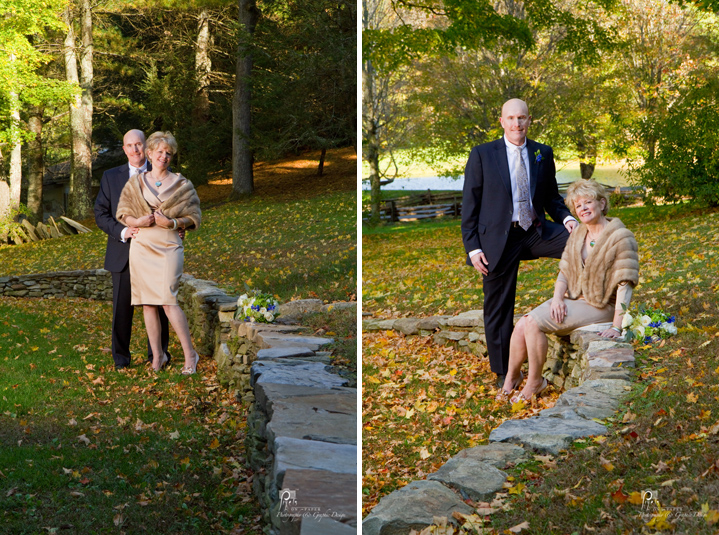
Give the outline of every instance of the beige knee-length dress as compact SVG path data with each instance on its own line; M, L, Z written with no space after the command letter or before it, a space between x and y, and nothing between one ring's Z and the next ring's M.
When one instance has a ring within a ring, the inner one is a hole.
M183 243L177 230L165 229L153 224L153 226L141 228L139 232L131 241L129 257L129 264L131 280L132 305L177 305L177 295L179 287L179 281L183 271L184 257ZM178 174L172 181L165 181L159 189L144 174L140 178L144 198L154 211L161 207L162 202L169 198L187 179Z

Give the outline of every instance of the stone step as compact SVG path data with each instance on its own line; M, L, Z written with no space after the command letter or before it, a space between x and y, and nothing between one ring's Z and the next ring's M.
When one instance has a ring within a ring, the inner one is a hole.
M574 439L590 436L604 435L608 432L605 426L594 421L581 418L569 420L536 416L531 418L520 420L509 420L504 422L490 433L489 442L508 442L516 444L545 453L556 455L563 449L567 449Z
M407 534L413 529L419 531L426 527L432 525L437 517L448 519L449 523L457 525L457 521L453 517L454 511L471 516L475 510L463 502L460 496L437 481L414 481L382 498L362 523L362 535Z
M326 366L320 363L313 363L298 361L277 362L273 361L257 361L252 364L251 371L251 386L262 383L277 383L325 388L341 387L348 385L348 380L327 371Z
M305 347L314 351L318 350L322 347L334 342L333 338L328 338L277 333L261 331L257 333L252 340L255 343L262 349L275 347L278 348L284 348L296 346Z
M270 421L267 425L266 432L268 441L272 441L282 437L290 437L299 439L319 441L341 444L357 444L357 418L356 399L352 399L347 396L325 395L289 397L275 401L271 404L269 413Z
M282 521L281 534L320 535L324 534L339 535L356 533L357 509L356 476L319 470L286 469L280 497L289 495L289 492L294 492L294 502L289 501L281 502L278 515Z
M354 478L353 488L356 489L357 462L357 446L346 444L337 444L286 437L278 437L274 442L268 443L274 456L272 472L276 489L285 488L284 477L287 470L296 469L302 469L321 470L336 474L352 474Z

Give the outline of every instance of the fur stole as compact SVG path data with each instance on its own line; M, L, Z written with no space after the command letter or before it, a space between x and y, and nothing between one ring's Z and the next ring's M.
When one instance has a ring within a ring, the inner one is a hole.
M571 299L577 299L581 294L591 306L602 308L608 304L618 285L623 282L628 282L633 288L638 283L639 263L637 242L632 232L628 230L618 218L607 218L609 222L598 238L586 259L583 268L581 253L588 230L585 224L580 224L570 236L560 261L560 270L568 281L567 295Z
M201 222L201 216L200 201L192 183L188 179L181 177L184 181L171 196L161 204L160 209L167 218L189 217L195 225L187 228L199 229ZM151 214L152 210L143 195L141 187L140 174L136 174L128 180L122 191L118 204L116 214L117 220L123 222L125 216L139 217Z

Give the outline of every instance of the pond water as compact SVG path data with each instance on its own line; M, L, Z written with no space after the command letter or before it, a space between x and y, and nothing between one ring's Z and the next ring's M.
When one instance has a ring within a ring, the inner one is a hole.
M382 187L383 190L415 190L420 191L429 189L434 191L445 190L452 191L456 190L461 191L463 187L464 177L462 176L456 179L451 177L422 177L395 179L392 183ZM622 163L611 165L597 166L592 178L601 183L613 186L624 186L628 185L626 178L622 174L623 168ZM575 161L557 170L556 176L559 183L569 183L580 179L579 165ZM370 185L368 180L362 180L362 190L370 190Z

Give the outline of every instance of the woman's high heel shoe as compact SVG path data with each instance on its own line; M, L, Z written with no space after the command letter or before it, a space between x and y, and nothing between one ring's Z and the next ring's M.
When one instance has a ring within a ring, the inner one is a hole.
M549 387L548 382L546 378L543 378L543 382L541 387L530 396L529 399L524 396L522 392L512 397L510 401L512 404L520 402L520 401L526 403L530 402L532 397L538 397Z
M199 362L199 355L195 350L194 354L194 358L195 358L193 366L187 366L183 367L182 372L181 370L182 375L191 375L196 373L197 366Z
M154 366L152 368L155 373L159 372L167 366L169 362L169 357L166 352L163 355L163 360L160 365L159 369L155 369Z
M524 379L524 374L520 371L520 376L518 380L514 382L512 390L508 392L502 387L499 391L495 397L496 402L507 402L514 391L519 388Z

